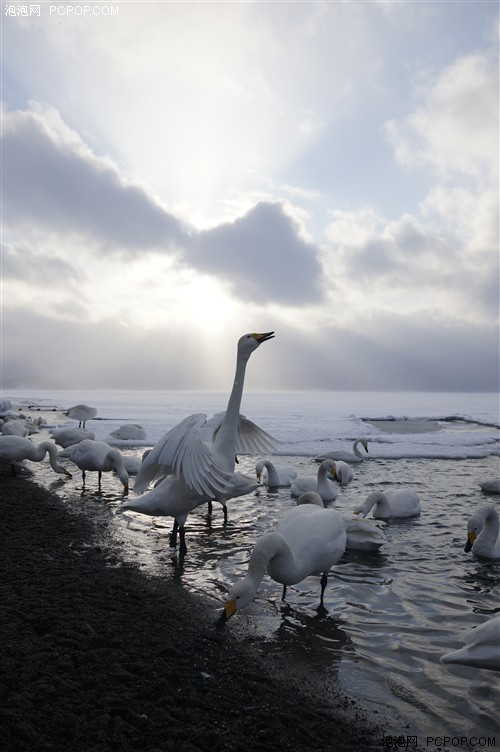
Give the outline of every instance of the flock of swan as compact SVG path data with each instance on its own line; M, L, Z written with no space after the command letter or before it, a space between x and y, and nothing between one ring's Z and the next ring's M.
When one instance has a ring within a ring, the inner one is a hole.
M226 410L210 427L206 414L191 415L172 428L144 455L138 468L133 490L137 498L123 500L116 514L132 511L147 515L173 517L174 525L170 541L174 546L179 535L181 554L186 552L185 523L190 513L201 505L215 500L223 506L226 519L228 500L252 492L262 483L270 487L289 487L291 496L297 499L296 506L287 511L274 530L259 537L253 546L246 576L230 589L217 626L223 626L231 616L253 600L266 573L283 587L283 600L287 588L314 574L321 577L320 610L329 572L348 548L364 551L377 551L386 541L381 521L393 518L410 518L421 514L420 501L414 490L402 488L373 492L351 512L342 513L334 507L339 485L345 485L354 477L351 465L364 459L360 446L368 453L368 443L363 439L355 440L352 453L327 453L315 458L319 465L316 475L298 477L295 468L278 467L269 459L260 460L255 467L256 480L235 470L238 452L265 454L275 451L275 439L240 414L246 368L251 354L263 343L274 337L274 332L244 334L238 341L235 375ZM129 475L122 454L85 429L86 422L97 415L95 408L79 405L67 410L68 417L79 421L79 428L61 428L53 431L54 443L46 440L37 446L25 435L16 435L12 429L4 431L11 421L5 422L0 439L0 457L11 463L15 473L15 463L23 460L40 461L48 453L51 466L56 473L71 475L59 462L59 456L68 459L81 470L84 484L86 472L98 472L99 484L103 472L116 471L127 496L129 489ZM463 650L441 656L442 662L460 662L500 671L500 616L475 629ZM486 504L477 509L469 520L466 551L487 559L500 559L499 516L493 504ZM119 438L141 435L141 426L122 427L114 434ZM63 448L59 453L55 443Z

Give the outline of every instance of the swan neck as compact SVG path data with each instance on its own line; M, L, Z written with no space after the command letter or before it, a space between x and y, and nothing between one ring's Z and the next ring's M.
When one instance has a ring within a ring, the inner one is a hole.
M49 457L49 461L52 468L55 472L59 473L63 473L63 468L58 464L57 459L58 454L57 447L53 444L49 442L43 442L39 444L36 450L36 456L37 460L42 460L48 452Z
M242 398L246 368L248 360L248 357L238 353L235 374L233 384L224 418L216 437L214 444L219 454L223 456L226 462L226 469L234 472L235 460L235 449L237 437L241 402Z

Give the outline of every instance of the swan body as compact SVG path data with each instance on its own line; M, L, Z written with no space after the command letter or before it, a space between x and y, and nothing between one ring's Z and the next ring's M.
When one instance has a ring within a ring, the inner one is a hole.
M467 552L471 551L475 555L482 558L496 559L500 559L500 540L499 531L500 525L498 512L492 504L486 504L479 507L469 519L467 527L468 532L467 539L464 549Z
M347 485L352 479L354 475L353 471L350 465L344 461L338 459L335 463L336 472L336 476L338 480L341 484L343 486Z
M298 497L309 491L313 491L319 494L324 502L329 502L334 500L337 495L337 488L335 483L327 477L327 473L335 477L336 470L335 465L331 460L325 460L320 464L316 476L301 476L291 483L291 496Z
M283 584L283 599L286 593L286 587L300 582L310 575L321 575L321 605L327 581L328 570L343 556L346 543L346 534L341 515L337 510L321 508L311 503L295 507L286 513L274 532L268 532L258 538L251 553L246 576L231 588L221 616L217 625L222 626L236 611L248 605L255 597L259 586L266 572L276 582Z
M135 480L134 491L138 494L143 493L152 480L165 477L152 492L164 494L164 510L172 510L163 513L174 517L180 528L181 540L181 549L185 551L184 524L190 511L201 504L214 499L221 502L226 510L225 502L234 496L234 471L239 443L268 452L273 446L271 437L251 422L239 415L247 363L252 353L264 342L274 337L274 332L244 334L238 341L235 375L226 410L213 433L211 441L203 439L203 430L207 422L207 415L195 414L187 417L164 435L144 458Z
M354 512L357 514L361 513L365 518L373 508L373 518L378 519L403 518L417 516L420 514L421 510L420 500L416 492L411 489L389 489L384 492L376 491L370 493L364 503L355 508Z
M64 448L74 445L85 439L95 439L95 433L86 429L66 427L61 427L63 428L49 429L53 439L54 439L55 443Z
M484 493L489 494L495 495L500 494L500 479L492 479L479 483L481 489Z
M48 441L42 442L36 446L29 438L14 435L8 436L1 435L0 438L0 457L4 460L11 462L13 475L17 474L16 473L15 463L23 460L27 460L39 462L48 454L51 467L56 473L65 475L71 477L70 471L58 464L58 454L57 447L52 442Z
M145 430L142 425L136 424L126 424L121 426L117 429L111 432L110 435L114 438L122 440L142 440L146 439L147 435Z
M465 644L462 648L445 654L440 657L441 662L467 665L479 668L500 671L500 613L480 625L468 631L465 636L464 640Z
M96 417L97 413L97 409L84 404L80 404L69 408L65 413L71 419L79 421L79 428L85 428L86 421Z
M378 520L361 518L357 515L346 511L342 516L343 521L346 532L346 550L353 550L371 552L377 552L383 544L387 542L386 536L380 528L384 523ZM315 492L306 492L297 499L297 505L308 504L314 504L318 506L324 506L320 495Z
M272 461L268 459L264 459L257 462L255 469L258 483L262 482L269 487L288 487L298 476L296 469L291 466L284 466L276 467ZM263 481L261 481L264 470L266 470Z
M2 427L1 431L2 435L6 435L24 437L28 436L29 430L24 420L18 419L12 419L5 422Z
M99 485L100 485L102 473L107 472L115 471L123 485L125 493L128 493L128 485L129 477L124 465L124 461L121 454L118 450L113 448L103 441L85 439L77 444L64 450L65 455L82 470L82 479L85 484L86 471L94 471L98 472Z
M347 462L352 464L363 461L365 457L358 448L361 444L367 454L368 452L368 442L364 439L357 439L352 446L352 453L344 450L337 450L328 452L318 455L315 459L316 461L321 462L326 459L329 459Z

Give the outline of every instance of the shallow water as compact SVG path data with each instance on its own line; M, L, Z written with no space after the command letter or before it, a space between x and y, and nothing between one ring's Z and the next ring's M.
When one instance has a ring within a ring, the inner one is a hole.
M499 673L464 666L440 664L439 656L461 646L462 635L500 610L500 561L481 561L464 552L467 518L477 506L488 501L499 507L499 496L484 496L478 481L498 476L498 453L463 460L444 457L398 457L397 433L385 433L372 438L391 438L394 458L376 457L353 466L355 476L349 485L339 490L336 505L340 510L351 509L372 490L398 486L412 486L420 496L423 514L417 518L388 523L384 529L388 541L377 555L347 552L331 572L325 596L326 615L318 614L319 578L313 576L287 590L286 602L281 601L281 586L266 577L253 604L243 613L236 614L226 627L245 638L252 634L265 637L267 651L290 660L318 676L334 677L346 690L372 710L392 719L392 735L494 737L500 747L500 723L497 719L500 702ZM130 512L114 517L114 511L122 498L120 482L108 473L103 480L101 492L91 477L84 490L78 470L70 481L62 481L43 465L31 463L41 481L69 502L81 504L96 521L111 519L117 540L126 554L156 576L177 578L189 589L214 598L214 623L228 588L245 573L250 550L257 536L271 528L286 510L296 505L287 488L271 492L261 486L252 494L228 502L229 521L224 525L221 505L215 504L211 517L205 505L189 516L187 527L188 554L181 560L168 545L171 518L148 518ZM296 466L300 474L314 474L318 467L312 457L292 452L274 461ZM493 434L480 424L468 427L458 423L447 431L469 436L487 433L487 444ZM243 456L238 470L252 475L257 457ZM420 437L439 437L440 426L421 432ZM312 419L304 424L305 442L310 445ZM145 447L127 447L123 453L140 456ZM413 427L411 440L420 445ZM275 436L280 424L276 418L273 425ZM478 446L474 436L469 446ZM389 415L379 410L380 419ZM444 453L440 445L435 454Z

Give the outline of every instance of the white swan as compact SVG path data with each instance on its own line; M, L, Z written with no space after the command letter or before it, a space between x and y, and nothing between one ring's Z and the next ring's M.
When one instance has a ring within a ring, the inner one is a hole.
M144 427L138 424L126 424L121 426L117 429L111 432L110 431L110 436L122 440L142 440L146 439L147 435Z
M464 637L464 646L460 649L445 654L440 657L440 661L444 663L462 664L484 669L500 671L500 613L480 625L468 631Z
M65 413L69 418L79 421L79 428L85 428L86 421L96 417L97 413L97 409L84 404L80 404L69 408Z
M268 459L263 459L258 461L255 468L257 481L261 482L269 487L285 487L290 486L292 482L297 478L298 474L295 468L291 466L282 466L276 467L272 461ZM262 480L262 475L265 469L267 471Z
M340 460L336 460L335 463L336 472L336 476L338 480L341 484L343 486L347 485L354 476L353 470L349 464L344 461Z
M298 497L309 491L313 491L318 492L324 502L333 501L337 495L337 487L335 483L327 477L327 473L335 477L336 470L335 465L331 460L326 460L321 463L315 476L301 476L291 483L291 496Z
M500 479L491 479L479 483L480 488L484 493L489 494L495 495L500 494Z
M24 420L18 419L11 419L3 423L1 431L2 435L11 436L27 437L29 433L29 430Z
M50 429L49 430L56 444L64 448L74 445L85 439L95 439L95 433L86 429L66 427Z
M464 549L467 552L471 551L478 557L494 559L500 559L500 541L499 530L500 526L498 513L495 507L491 504L486 504L479 507L469 519L467 527L468 532L467 539Z
M381 528L384 523L378 520L361 518L357 515L351 512L342 512L342 517L346 532L346 550L353 550L369 552L377 552L387 541L386 537ZM318 506L324 506L321 496L315 492L306 492L297 499L297 505L308 504L314 504Z
M353 511L357 514L362 513L365 518L373 508L373 518L378 519L403 518L417 516L420 514L421 510L420 500L416 492L411 489L389 489L384 492L376 491L370 493L365 501L362 505L357 506Z
M16 475L16 468L14 463L24 460L40 462L48 454L51 467L57 473L72 477L70 472L63 467L58 462L58 454L57 447L52 442L48 441L42 442L36 446L29 438L25 437L10 435L12 436L0 436L0 457L5 460L11 463L13 475Z
M366 453L368 453L368 441L364 439L357 439L352 446L352 453L344 450L339 450L327 452L316 456L314 461L321 462L326 459L339 460L351 463L355 463L363 461L365 457L358 448L359 444L363 447Z
M343 555L346 543L346 534L341 515L337 510L321 508L308 504L295 507L286 513L274 532L266 533L257 539L251 554L246 576L231 588L221 616L217 625L222 626L235 612L249 604L256 595L259 586L266 572L277 582L283 584L282 600L285 598L287 586L300 582L310 575L321 575L321 587L320 604L323 605L323 598L329 570Z
M207 415L196 414L186 418L165 434L145 457L136 478L134 492L141 494L154 479L162 475L167 477L150 493L155 493L155 505L160 492L164 494L163 513L173 517L177 520L181 537L181 549L185 551L184 525L188 515L195 507L215 499L223 504L234 495L233 478L237 452L240 447L252 446L254 450L259 447L261 452L273 449L272 438L253 423L239 415L247 363L252 353L264 342L274 337L274 332L245 334L238 340L236 366L233 384L224 416L214 433L212 441L203 441L202 430L207 421Z
M77 465L82 472L83 483L85 484L86 474L87 471L94 471L98 473L98 483L100 487L101 482L102 472L108 472L115 471L124 487L124 492L128 494L128 485L129 477L124 465L123 457L119 451L113 448L103 441L85 439L75 445L64 450L63 455L68 457L73 463Z

